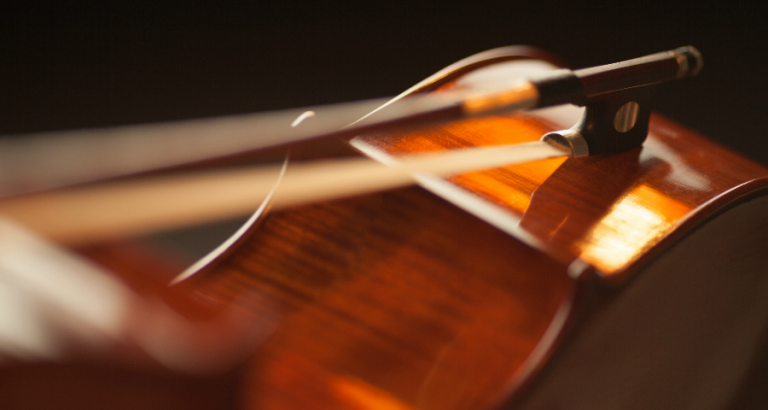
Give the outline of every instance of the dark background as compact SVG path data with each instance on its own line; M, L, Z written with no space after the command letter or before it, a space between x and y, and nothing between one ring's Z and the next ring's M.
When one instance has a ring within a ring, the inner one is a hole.
M453 3L443 2L283 2L221 2L204 4L178 1L4 2L0 9L0 134L6 134L213 116L394 95L450 63L483 50L506 45L529 44L560 54L574 68L608 63L691 44L701 49L706 68L698 78L666 87L658 111L761 162L768 165L763 109L768 83L765 78L766 30L762 4L735 6L722 2L560 2Z

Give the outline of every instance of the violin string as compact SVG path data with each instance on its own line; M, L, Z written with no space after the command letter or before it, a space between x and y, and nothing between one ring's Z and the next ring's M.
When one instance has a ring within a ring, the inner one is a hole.
M0 214L14 220L48 238L61 243L76 244L166 230L249 214L271 193L283 167L260 167L158 177L100 184L6 199L0 203ZM522 144L488 147L477 147L438 153L414 155L400 158L397 163L388 166L367 158L313 161L289 167L273 195L270 204L274 209L374 192L414 184L414 175L447 176L549 158L565 156L569 154L541 141Z

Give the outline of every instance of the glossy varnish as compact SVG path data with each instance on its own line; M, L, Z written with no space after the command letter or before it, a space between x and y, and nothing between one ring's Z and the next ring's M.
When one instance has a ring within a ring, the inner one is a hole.
M429 193L415 188L290 210L270 216L245 246L253 252L241 253L191 284L218 300L236 297L259 301L254 320L270 327L269 318L279 323L271 340L257 352L247 386L254 408L365 408L368 400L382 400L396 407L459 408L487 405L501 397L532 364L526 360L551 326L560 309L567 311L574 289L565 272L565 267Z
M411 188L269 213L235 250L182 285L200 301L213 306L235 304L253 315L254 326L272 329L272 336L255 350L242 387L247 408L398 409L460 409L493 407L515 392L538 369L557 344L581 286L576 277L582 272L597 272L601 277L623 282L674 239L725 206L766 185L767 170L663 118L654 115L648 140L643 147L617 155L552 160L448 178L449 190L429 188L460 203L461 208L422 188ZM570 127L561 117L536 113L472 119L425 131L406 131L358 137L356 145L380 157L461 147L536 140L545 132ZM430 84L428 88L461 86L461 81Z

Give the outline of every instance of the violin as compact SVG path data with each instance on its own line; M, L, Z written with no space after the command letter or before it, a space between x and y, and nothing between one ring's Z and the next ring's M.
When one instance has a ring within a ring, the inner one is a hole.
M223 351L247 352L213 371L198 372L166 366L150 354L110 350L102 356L79 352L63 360L12 360L0 370L0 400L14 407L43 407L55 402L85 408L119 404L127 408L274 408L361 409L720 408L753 403L748 379L759 362L768 310L767 255L762 250L768 231L768 170L645 108L646 90L630 95L644 106L630 118L648 121L638 146L586 156L557 157L446 177L418 174L419 185L271 210L268 200L239 233L168 288L152 283L157 258L140 264L141 250L120 243L80 246L80 254L108 266L141 295L164 299L170 308L201 323L213 323L206 332L189 332L190 337L213 335L194 355L217 357ZM552 133L575 154L578 146L567 129L584 118L584 107L559 105L526 112L502 112L421 126L364 130L344 140L357 152L387 163L407 155L538 141ZM481 89L502 79L523 78L557 71L557 61L542 51L510 46L475 55L450 66L406 91L395 100ZM627 102L603 104L616 112ZM233 312L240 318L230 322L220 317ZM217 343L217 338L247 343Z

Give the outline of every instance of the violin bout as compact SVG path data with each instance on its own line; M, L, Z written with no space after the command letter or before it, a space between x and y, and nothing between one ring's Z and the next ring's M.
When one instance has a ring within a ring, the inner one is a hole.
M760 368L764 326L768 317L768 255L761 248L768 238L768 170L654 113L644 145L625 152L577 158L557 158L446 178L418 176L421 186L267 212L226 251L173 289L203 305L233 308L246 313L254 329L271 329L244 365L216 380L233 381L207 397L238 396L225 405L241 408L351 409L610 408L717 408L763 402L748 381ZM401 129L357 136L349 143L363 154L390 161L407 154L540 140L543 134L572 127L583 114L579 107L566 106L513 114L464 119L426 129ZM478 54L446 68L398 97L481 87L502 79L509 81L557 69L554 59L531 48L510 47ZM192 383L180 388L190 392L196 389Z

